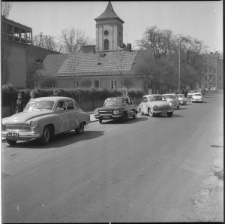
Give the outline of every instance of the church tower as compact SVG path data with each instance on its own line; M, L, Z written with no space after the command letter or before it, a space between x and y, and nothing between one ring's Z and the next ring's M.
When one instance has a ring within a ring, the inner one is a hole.
M99 17L95 18L96 24L96 52L107 51L115 51L119 49L123 44L123 25L121 25L125 22L117 16L113 9L111 2L109 0L109 2L106 9Z

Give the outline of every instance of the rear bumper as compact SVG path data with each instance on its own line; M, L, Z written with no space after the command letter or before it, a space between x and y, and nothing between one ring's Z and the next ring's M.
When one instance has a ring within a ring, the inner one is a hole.
M2 131L2 137L7 138L5 139L16 140L28 140L40 138L42 136L38 133L28 132L14 132L17 133L19 134L19 137L16 137L8 136L8 133L10 132L6 131Z

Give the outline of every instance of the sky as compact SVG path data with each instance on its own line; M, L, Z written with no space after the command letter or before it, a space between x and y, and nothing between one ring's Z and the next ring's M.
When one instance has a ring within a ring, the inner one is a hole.
M123 28L123 39L125 44L132 43L132 49L137 49L136 40L140 40L148 27L156 26L161 30L171 30L174 35L190 36L204 42L208 47L208 52L223 52L223 1L111 1L114 10L118 17L124 21ZM12 20L32 28L33 32L33 36L41 32L45 35L49 35L59 37L62 30L74 28L84 31L87 36L92 40L96 40L96 22L94 19L102 14L108 5L108 1L53 1L49 2L41 1L39 2L25 1L23 2L12 2L12 7L8 19Z

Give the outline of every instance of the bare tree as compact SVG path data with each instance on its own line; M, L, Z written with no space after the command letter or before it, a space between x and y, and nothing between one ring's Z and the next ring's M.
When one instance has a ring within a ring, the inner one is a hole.
M9 12L10 12L12 6L12 2L3 2L2 0L1 4L2 8L1 14L2 13L1 15L5 18L7 18L9 16Z
M33 45L44 48L50 50L58 51L59 49L59 47L56 41L55 42L55 37L49 35L45 35L41 32L40 34L34 36L33 39Z
M65 53L73 53L80 52L83 45L88 45L92 43L92 41L86 36L84 31L77 29L71 28L73 29L68 30L66 29L62 30L61 36L60 39L63 46L63 50L61 50Z

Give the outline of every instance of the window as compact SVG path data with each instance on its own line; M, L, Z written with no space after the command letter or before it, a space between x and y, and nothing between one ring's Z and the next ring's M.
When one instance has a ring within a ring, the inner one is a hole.
M104 50L109 50L109 41L110 40L106 39L104 41Z
M110 81L110 88L113 89L117 89L117 80L114 80Z
M205 88L207 88L207 84L205 84Z
M208 78L206 75L205 78L206 82Z
M94 83L94 88L100 88L100 81L99 80L95 80Z
M106 29L104 32L105 37L106 36L110 35L109 34L109 33Z
M69 110L74 109L74 106L73 101L66 101L66 106L68 111Z
M205 72L207 73L207 68L205 68Z
M79 82L78 81L74 81L74 88L78 88L79 86Z
M80 109L79 104L78 106L77 102L74 101L74 108L76 109Z
M214 73L216 73L216 69L214 67Z

